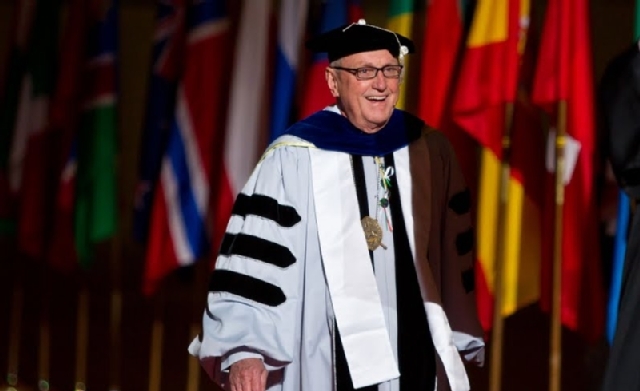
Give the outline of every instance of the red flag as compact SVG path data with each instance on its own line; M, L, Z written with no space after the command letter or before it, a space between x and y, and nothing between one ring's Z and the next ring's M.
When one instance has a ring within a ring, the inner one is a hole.
M505 298L502 313L507 316L523 304L518 288L520 233L523 193L521 184L509 177L509 199L505 214L499 217L499 209L502 151L502 139L506 124L507 104L515 102L519 79L520 61L528 26L529 6L528 0L480 0L477 5L462 62L455 95L452 100L452 120L481 144L479 194L476 236L478 266L476 270L477 298L479 316L484 329L489 330L493 321L494 279L496 258L500 255L496 246L498 240L503 241L505 250L504 255L505 272L502 280ZM497 236L498 218L504 219L504 223L511 228L505 238Z
M604 294L600 273L600 257L594 181L596 149L595 114L593 93L592 62L588 2L584 0L550 0L547 7L532 96L533 101L549 112L557 120L558 102L566 102L566 134L580 146L572 176L566 184L562 220L562 248L561 255L562 269L561 314L562 323L570 329L577 330L593 341L602 335L604 324ZM544 310L549 310L551 305L551 271L553 259L553 235L548 235L543 245L543 266L541 280L541 305ZM553 232L555 187L552 173L547 175L544 224L547 232Z
M452 103L453 120L485 147L491 149L494 154L499 157L501 153L501 138L504 130L505 114L505 103L514 101L517 89L520 53L518 49L521 37L521 0L480 0L477 5L457 83L456 93Z
M37 10L30 45L30 53L27 63L27 73L24 80L13 143L13 148L10 161L12 170L10 178L14 180L15 189L19 194L17 227L18 231L18 250L31 257L40 259L44 257L45 243L48 232L52 199L51 195L55 185L55 174L52 160L54 155L53 140L49 122L50 102L54 89L56 75L54 71L58 44L58 38L60 1L37 1Z
M465 29L463 20L464 10L460 2L447 0L433 0L428 2L423 43L420 76L420 93L418 97L418 115L428 124L446 134L453 147L459 161L465 179L474 199L477 192L477 142L452 121L450 103L455 80L458 58Z
M9 163L13 141L22 83L27 65L27 55L32 27L36 12L36 3L32 1L16 1L10 39L10 46L8 50L7 63L3 65L0 82L0 232L13 232L15 228L16 193L10 183L10 172Z
M448 104L458 54L464 31L463 16L463 9L458 1L442 0L433 0L428 2L422 52L422 60L420 76L420 92L418 106L418 114L426 123L440 129L445 121L446 108Z
M167 147L162 163L159 186L154 195L143 285L144 294L152 294L165 276L181 266L191 265L206 253L210 244L207 222L212 173L220 159L221 109L226 91L224 78L228 73L227 61L219 61L219 54L229 51L229 21L224 0L207 0L194 3L191 7L183 76L179 84L175 110L175 117L172 123Z
M364 11L362 8L361 0L347 0L348 12L348 19L349 23L353 23L359 20L364 18Z
M51 103L50 120L50 130L56 142L52 168L57 185L55 191L50 241L48 245L47 256L49 262L58 269L68 271L76 267L77 263L75 248L73 214L75 194L75 152L73 144L79 124L82 101L83 69L85 62L85 49L87 42L88 16L88 3L84 0L73 0L69 5L69 13L63 37L61 50L57 86Z
M329 61L325 53L318 53L313 56L312 61L307 72L303 100L301 105L299 118L304 118L318 111L323 109L327 106L335 104L335 99L331 94L326 83L325 76L325 70L329 65ZM331 0L323 3L323 7L320 22L319 31L314 32L314 34L319 34L349 23L354 23L363 16L362 8L357 0Z

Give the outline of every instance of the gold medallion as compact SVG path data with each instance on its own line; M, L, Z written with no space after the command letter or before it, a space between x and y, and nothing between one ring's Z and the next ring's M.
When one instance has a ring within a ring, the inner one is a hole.
M382 238L383 234L382 229L377 221L369 216L365 216L361 221L362 227L364 232L368 247L369 251L374 251L377 247L381 246L386 249L386 247L382 242Z

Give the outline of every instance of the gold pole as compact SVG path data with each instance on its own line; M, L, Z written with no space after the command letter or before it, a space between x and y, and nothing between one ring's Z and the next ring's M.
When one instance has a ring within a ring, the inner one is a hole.
M18 270L15 274L11 308L11 316L9 332L8 360L7 375L7 391L16 391L18 386L18 377L19 355L21 335L21 327L23 303L23 294L22 275ZM19 268L16 261L15 269Z
M39 391L49 391L49 377L50 373L49 369L50 365L50 304L51 286L47 274L47 269L46 265L43 265L42 270L42 290L39 339L40 344L39 348L38 357L39 376L38 387Z
M150 359L149 386L149 391L160 391L161 385L162 350L164 327L163 321L164 301L164 292L161 287L159 291L156 295L155 301L154 318L152 328L151 340Z
M200 377L200 369L199 360L195 357L188 355L188 369L186 385L186 391L197 391L199 387ZM197 337L200 329L200 325L196 323L192 323L190 330L190 338L192 339Z
M565 168L566 120L566 101L560 101L558 107L558 119L556 139L556 171L555 182L556 188L555 211L554 244L552 299L551 328L550 357L549 362L550 368L549 387L549 391L560 391L561 387L561 296L562 261L562 237L563 217L564 195L564 184L563 180Z
M82 391L86 390L86 381L87 371L86 366L88 353L89 311L89 292L85 282L82 282L78 298L77 319L76 359L76 378L75 391Z
M111 261L112 283L112 287L110 307L110 343L110 391L116 391L120 389L120 382L121 332L122 304L121 269L120 257L121 239L121 235L117 233L112 243L112 257Z
M505 104L505 125L502 142L502 152L499 188L500 196L500 201L498 207L496 245L496 256L494 262L494 278L493 289L494 301L491 346L490 383L490 391L501 391L502 354L504 335L504 319L502 311L504 300L504 274L506 251L505 252L506 222L506 210L508 202L508 194L510 171L510 151L511 143L510 136L512 124L514 107L512 101Z

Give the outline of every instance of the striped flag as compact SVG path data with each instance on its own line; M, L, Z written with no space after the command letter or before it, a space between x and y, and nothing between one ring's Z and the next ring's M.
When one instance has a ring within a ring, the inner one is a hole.
M84 105L77 140L77 164L75 206L74 233L77 255L81 266L88 267L93 260L93 245L110 238L115 234L117 222L117 184L116 172L117 144L117 68L118 17L117 0L96 0L91 4L92 28L88 31L89 45L89 56L85 65L86 76Z
M301 43L304 38L308 7L308 0L282 0L279 21L278 42L276 54L275 77L272 99L272 105L270 122L270 142L282 134L291 122L293 105L296 88L297 72L299 65Z
M266 90L266 71L264 65L267 61L268 54L271 1L259 0L244 0L234 60L235 68L232 78L227 119L223 169L216 197L216 212L214 216L214 240L217 247L220 243L230 216L235 198L248 179L265 146L261 144L263 101L263 97Z
M477 254L478 266L476 273L478 311L483 328L487 330L491 329L493 314L494 266L497 255L497 233L502 153L502 138L505 126L507 104L515 102L519 79L520 61L529 20L529 2L525 0L480 0L477 5L461 67L456 92L452 104L453 120L481 144L479 196L477 219ZM524 288L518 285L519 263L519 243L510 241L519 238L521 198L508 205L505 223L513 234L505 239L505 256L504 293L513 297L521 296L510 291ZM502 312L506 315L514 311L520 303L509 304L506 300ZM514 183L510 182L508 187L514 187Z
M389 7L389 19L387 28L404 36L412 39L414 3L414 0L391 0ZM409 86L405 82L399 92L398 101L396 107L400 109L406 109L406 100L407 91ZM409 62L407 57L405 57L404 62L405 67L404 72L405 76L409 74Z
M299 117L304 118L324 108L329 105L335 104L335 98L332 96L326 83L324 73L329 64L328 58L326 53L314 53L307 73L306 78L303 100ZM323 3L319 28L313 34L318 35L346 24L348 20L348 5L346 0L326 0ZM353 11L352 15L357 15Z
M24 75L26 71L27 53L34 17L35 19L36 3L32 0L20 0L15 2L15 12L8 59L8 63L3 70L0 97L0 232L15 232L15 199L16 195L12 190L9 183L9 160L15 128L21 87Z
M153 52L145 127L142 135L138 177L135 195L133 232L136 239L141 242L146 242L154 192L159 177L162 158L164 154L171 125L173 121L177 84L182 71L184 54L186 13L185 0L168 0L157 2L156 25L154 35Z
M566 155L576 157L574 170L565 185L561 233L562 237L561 259L562 265L561 322L570 329L580 331L587 339L594 340L602 336L604 324L604 294L602 284L594 176L594 167L596 152L596 138L591 46L588 2L584 0L550 0L547 6L532 95L533 102L548 111L554 119L560 102L566 102L566 130L568 138L565 146L578 145L580 150ZM543 243L543 267L541 277L541 307L547 311L551 309L553 246L553 236L549 235ZM554 232L555 191L554 174L548 173L547 177L545 213L543 223L547 232ZM571 160L567 159L567 167L571 167Z
M206 0L195 3L190 9L184 72L178 87L174 117L165 154L162 160L159 189L154 195L143 285L144 294L153 294L164 277L178 267L192 264L206 253L209 246L206 222L208 211L212 172L216 155L220 153L217 144L220 134L220 108L225 98L224 80L228 70L227 62L219 60L229 50L228 21L224 0Z

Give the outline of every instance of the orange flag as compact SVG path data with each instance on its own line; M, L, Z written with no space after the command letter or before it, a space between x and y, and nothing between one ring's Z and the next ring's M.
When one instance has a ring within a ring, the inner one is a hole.
M484 329L489 330L492 324L495 263L498 255L497 240L504 240L504 305L502 311L504 315L510 314L526 303L537 298L537 292L522 292L523 287L518 284L521 273L520 258L523 192L521 184L511 178L508 184L509 193L514 195L507 206L504 220L509 234L502 238L497 237L502 151L502 142L507 116L507 104L515 103L518 86L520 66L529 20L529 0L479 0L477 4L452 103L453 121L481 144L479 190L476 234L477 252L476 278L478 311Z

